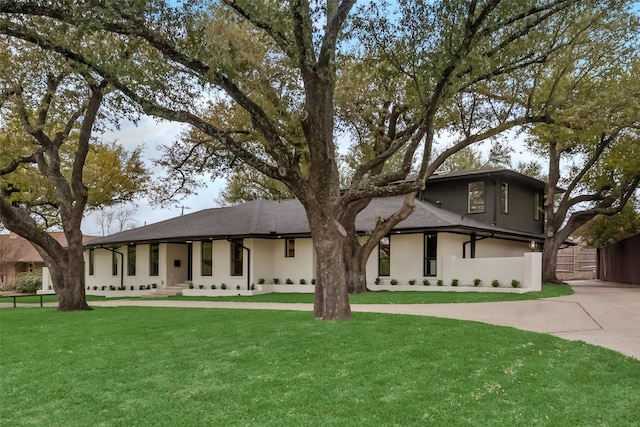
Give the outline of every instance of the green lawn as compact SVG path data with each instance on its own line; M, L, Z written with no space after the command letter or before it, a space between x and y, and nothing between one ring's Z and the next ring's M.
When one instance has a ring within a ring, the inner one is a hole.
M369 292L365 294L350 295L350 303L355 304L425 304L448 303L481 302L514 301L556 297L570 295L574 292L569 285L542 285L542 292L532 292L524 294L496 293L468 292L425 292L413 291L391 292ZM214 301L256 302L293 303L314 303L314 294L282 293L273 293L263 295L243 296L198 297L176 296L159 298L154 296L153 299ZM87 301L101 301L113 299L139 299L139 297L106 298L102 296L87 295ZM18 297L17 302L39 304L39 296ZM42 298L44 303L50 303L57 302L57 297L53 295L46 295ZM12 303L14 299L6 298L0 298L0 303Z
M640 363L607 349L514 329L469 322L414 316L355 313L355 320L347 322L317 321L306 312L122 307L61 314L49 308L0 309L0 352L1 386L0 425L95 426L219 426L410 426L501 426L640 425L639 406Z
M449 303L509 301L527 300L562 296L574 294L572 288L568 285L542 285L542 292L533 292L522 294L500 293L466 292L428 292L412 291L390 292L369 292L365 294L350 295L350 303L355 304L426 304ZM194 300L217 301L254 302L299 303L314 303L314 294L298 294L272 293L263 295L245 296L197 297L177 296L166 298L172 300Z

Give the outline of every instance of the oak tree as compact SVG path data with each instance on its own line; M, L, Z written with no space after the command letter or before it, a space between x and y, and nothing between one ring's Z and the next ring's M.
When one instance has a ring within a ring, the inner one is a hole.
M472 0L423 2L407 0L356 5L356 0L292 0L287 2L234 0L174 3L161 1L126 2L62 0L54 3L0 0L0 32L57 52L91 70L132 100L147 114L191 125L224 149L224 155L286 185L305 207L317 257L314 315L326 319L350 319L347 286L362 287L362 263L383 235L414 210L413 197L448 156L467 146L523 124L549 120L546 115L534 115L526 106L529 69L572 45L572 40L589 26L589 16L602 11L620 9L622 2L555 0L526 1ZM353 172L349 186L341 192L336 133L341 115L350 116L368 150ZM376 197L407 194L403 207L389 218L379 220L364 243L357 237L354 218ZM244 127L211 119L209 104L226 105L228 114L244 116ZM339 95L347 92L348 82L359 80L369 85L350 100L351 106L337 110ZM439 130L451 131L457 136L437 155L432 155ZM385 168L390 159L400 157L396 167Z
M87 207L101 206L131 199L146 184L147 174L140 157L140 152L128 153L111 144L99 143L93 139L93 132L102 118L101 107L110 90L106 81L83 70L56 54L37 50L24 43L2 39L0 45L3 55L0 76L1 121L3 126L0 130L0 220L8 229L25 238L35 247L48 267L54 289L58 297L60 311L90 310L85 298L83 242L81 223ZM67 246L63 246L46 231L60 227L66 236Z

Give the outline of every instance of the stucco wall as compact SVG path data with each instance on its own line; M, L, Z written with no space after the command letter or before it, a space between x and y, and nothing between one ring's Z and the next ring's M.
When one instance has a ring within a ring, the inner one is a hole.
M476 242L476 258L501 257L521 257L526 252L530 251L529 244L526 242L521 242L493 239L485 239ZM469 256L469 245L467 245L467 256Z
M280 278L280 283L284 283L287 278L291 279L297 285L300 279L305 279L308 284L314 276L313 267L313 246L312 239L308 238L297 238L295 241L295 256L290 258L285 257L285 239L274 240L272 252L273 270L273 277L264 277L268 283L274 278ZM255 276L257 281L259 277Z
M167 282L167 244L159 244L159 267L158 276L150 276L150 254L149 256L150 246L147 244L136 246L136 275L129 276L126 268L127 260L127 247L123 246L113 249L124 254L124 285L128 288L133 285L137 288L141 285L145 285L156 284L158 288L165 287ZM120 286L120 275L123 271L122 259L119 254L117 257L118 261L118 275L112 275L112 252L101 248L94 248L94 275L89 276L89 251L85 249L85 279L87 286Z

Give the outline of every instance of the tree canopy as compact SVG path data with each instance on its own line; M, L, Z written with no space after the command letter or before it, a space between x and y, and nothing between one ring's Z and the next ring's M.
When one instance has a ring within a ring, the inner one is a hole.
M542 65L575 49L588 48L590 38L598 39L605 17L626 18L628 2L553 0L543 1L498 0L373 2L357 5L355 0L273 2L242 0L171 2L62 1L51 3L0 0L0 32L59 53L114 87L147 114L193 125L217 151L217 158L238 161L283 184L300 200L306 210L317 256L315 315L327 319L350 319L347 286L363 274L362 263L382 236L413 211L413 196L450 155L474 143L523 125L553 121L545 108L538 108L536 80ZM405 203L395 215L379 221L365 243L355 234L355 218L373 197L407 194ZM348 187L342 192L336 135L338 128L351 133L361 155L353 168ZM454 135L439 148L439 131Z
M84 268L81 224L86 208L110 205L129 200L144 188L149 178L138 151L127 153L120 146L100 142L94 138L94 132L107 118L101 108L111 91L107 82L80 68L74 63L54 53L43 51L28 44L2 38L0 43L2 67L0 73L0 121L3 125L0 132L0 219L7 228L28 240L38 251L49 268L61 311L88 309L84 295ZM53 227L62 228L67 241L66 248L46 232Z

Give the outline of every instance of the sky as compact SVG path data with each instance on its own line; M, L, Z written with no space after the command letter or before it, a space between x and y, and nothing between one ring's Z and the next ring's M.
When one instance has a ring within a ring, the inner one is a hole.
M165 172L161 169L153 166L153 159L159 157L158 146L169 144L176 140L180 132L187 127L180 124L157 120L148 116L143 116L137 124L130 122L123 122L118 130L107 132L100 137L106 141L115 141L122 145L127 151L131 151L142 145L144 146L143 156L147 165L153 172L156 178ZM216 180L204 188L199 188L198 193L165 207L154 206L146 199L138 199L135 206L128 205L120 206L110 209L123 209L130 208L135 210L134 220L137 227L165 220L184 214L192 213L201 210L218 206L216 200L224 184L224 180ZM102 231L97 222L98 213L92 213L85 217L82 224L83 233L89 235L102 235Z

